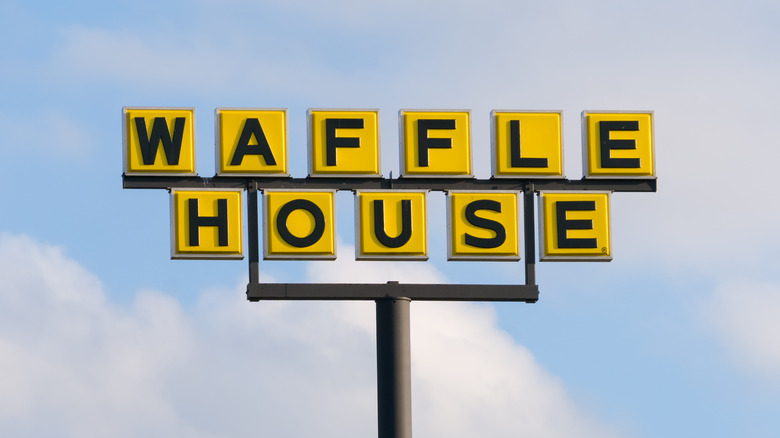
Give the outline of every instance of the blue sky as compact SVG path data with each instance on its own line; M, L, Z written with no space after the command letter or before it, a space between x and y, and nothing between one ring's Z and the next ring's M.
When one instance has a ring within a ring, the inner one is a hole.
M376 434L374 303L249 303L244 300L246 261L170 261L169 199L166 191L121 189L122 106L195 107L199 174L213 175L213 112L216 107L288 108L292 175L306 176L306 108L380 108L383 174L398 173L397 111L406 108L471 109L476 176L490 176L488 115L492 109L563 110L566 176L581 178L580 112L584 110L654 110L659 193L618 193L612 199L613 262L538 264L541 299L537 304L412 303L414 436L777 437L780 433L780 286L778 202L773 188L780 158L776 117L780 7L773 2L465 1L325 2L290 1L30 2L6 0L0 10L0 122L0 436L362 436ZM338 193L339 260L332 262L261 262L263 279L281 281L341 281L522 282L522 264L446 262L443 194L433 193L429 202L430 260L424 263L354 262L353 195Z

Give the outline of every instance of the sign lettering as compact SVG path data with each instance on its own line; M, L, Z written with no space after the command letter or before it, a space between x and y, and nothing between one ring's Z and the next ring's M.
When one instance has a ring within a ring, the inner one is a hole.
M459 192L453 191L448 193L448 220L449 224L448 249L448 260L486 260L515 261L520 259L518 240L518 197L516 192Z
M140 108L124 107L123 112L125 174L159 175L164 174L195 175L194 113L194 109L172 108Z
M356 232L356 258L378 260L392 259L427 260L426 199L426 192L380 191L360 191L355 194L357 219Z
M309 122L310 176L380 176L379 152L379 133L378 110L309 110L308 118Z
M617 177L632 178L655 178L653 139L652 112L623 113L589 112L583 112L583 138L586 158L583 162L585 178L613 178Z
M402 151L401 172L403 176L436 177L472 177L470 134L470 111L456 111L448 112L442 111L402 110L399 114L401 130L401 147Z
M252 175L275 176L288 176L287 153L287 111L283 109L240 109L218 108L215 114L215 126L217 169L217 174L240 176Z
M305 192L289 191L269 191L264 193L265 228L265 259L336 259L334 191L309 191Z
M217 259L224 258L243 259L243 245L242 190L171 190L172 229L172 258L207 259Z
M262 177L288 177L287 109L216 108L215 133L217 176L249 177L244 188L240 179L225 179L222 185L204 181L203 187L227 187L231 189L176 189L171 191L172 231L171 258L242 258L242 190L260 189L264 206L263 243L265 259L336 259L335 190L345 190L344 179L338 185L316 184L328 190L300 190L275 179L277 190L261 188ZM572 191L567 179L558 192L536 189L543 179L563 179L562 112L497 110L491 111L492 176L503 181L488 185L480 181L468 190L443 190L447 192L448 260L520 260L518 197L529 190L539 191L540 239L540 260L612 260L608 191ZM411 190L387 189L385 183L367 185L384 189L362 190L367 181L356 180L355 191L356 259L428 260L426 188L415 184ZM379 111L375 109L309 109L308 116L309 177L382 178L380 162ZM411 178L472 178L470 110L400 110L398 119L401 156L401 181ZM125 174L130 179L136 176L195 176L194 108L124 107L123 120ZM583 112L582 121L585 179L655 179L652 112Z
M516 177L563 178L562 119L561 112L539 112L493 111L491 124L493 151L493 174L497 177Z
M540 252L542 261L608 261L612 259L610 236L609 194L601 192L543 192L540 196Z

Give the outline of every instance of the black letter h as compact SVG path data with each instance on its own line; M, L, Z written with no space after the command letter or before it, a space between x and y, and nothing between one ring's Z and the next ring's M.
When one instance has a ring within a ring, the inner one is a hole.
M199 228L202 227L214 226L218 227L218 246L228 246L228 205L227 199L217 199L217 216L198 216L198 198L192 198L188 200L189 212L188 213L189 221L189 246L199 246Z

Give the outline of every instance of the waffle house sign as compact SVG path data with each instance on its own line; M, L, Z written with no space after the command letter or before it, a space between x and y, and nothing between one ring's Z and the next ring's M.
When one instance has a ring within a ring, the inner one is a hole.
M610 227L610 194L616 191L655 191L655 173L652 112L587 111L582 113L583 180L573 181L565 179L561 111L492 111L483 121L490 123L490 150L475 150L472 143L472 113L467 110L400 110L398 119L400 177L384 179L380 160L381 134L378 109L309 109L308 113L307 178L291 178L289 170L288 111L284 109L219 108L214 112L216 175L207 179L197 176L194 108L125 107L122 114L123 128L124 182L126 188L164 188L170 191L171 227L171 258L244 259L247 247L262 247L263 259L335 259L337 255L335 192L342 190L354 191L356 258L363 260L426 260L428 256L428 193L433 190L446 192L448 260L516 261L535 253L528 246L535 236L527 231L537 222L540 261L610 261L613 255ZM491 154L492 178L481 180L474 178L473 154ZM244 212L245 194L262 194L262 217L254 218L260 205L248 205L249 227ZM527 201L537 195L538 219L533 212L537 207ZM525 217L517 214L522 203Z

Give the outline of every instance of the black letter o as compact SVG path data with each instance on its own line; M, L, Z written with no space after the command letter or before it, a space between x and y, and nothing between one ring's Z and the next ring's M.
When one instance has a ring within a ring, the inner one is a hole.
M297 199L289 202L282 206L277 215L276 225L280 236L284 241L292 246L299 248L309 247L319 241L324 233L325 227L325 219L322 210L314 203L305 199ZM302 237L297 237L290 232L287 226L287 219L292 212L300 209L305 210L311 214L314 220L314 227L309 235Z

